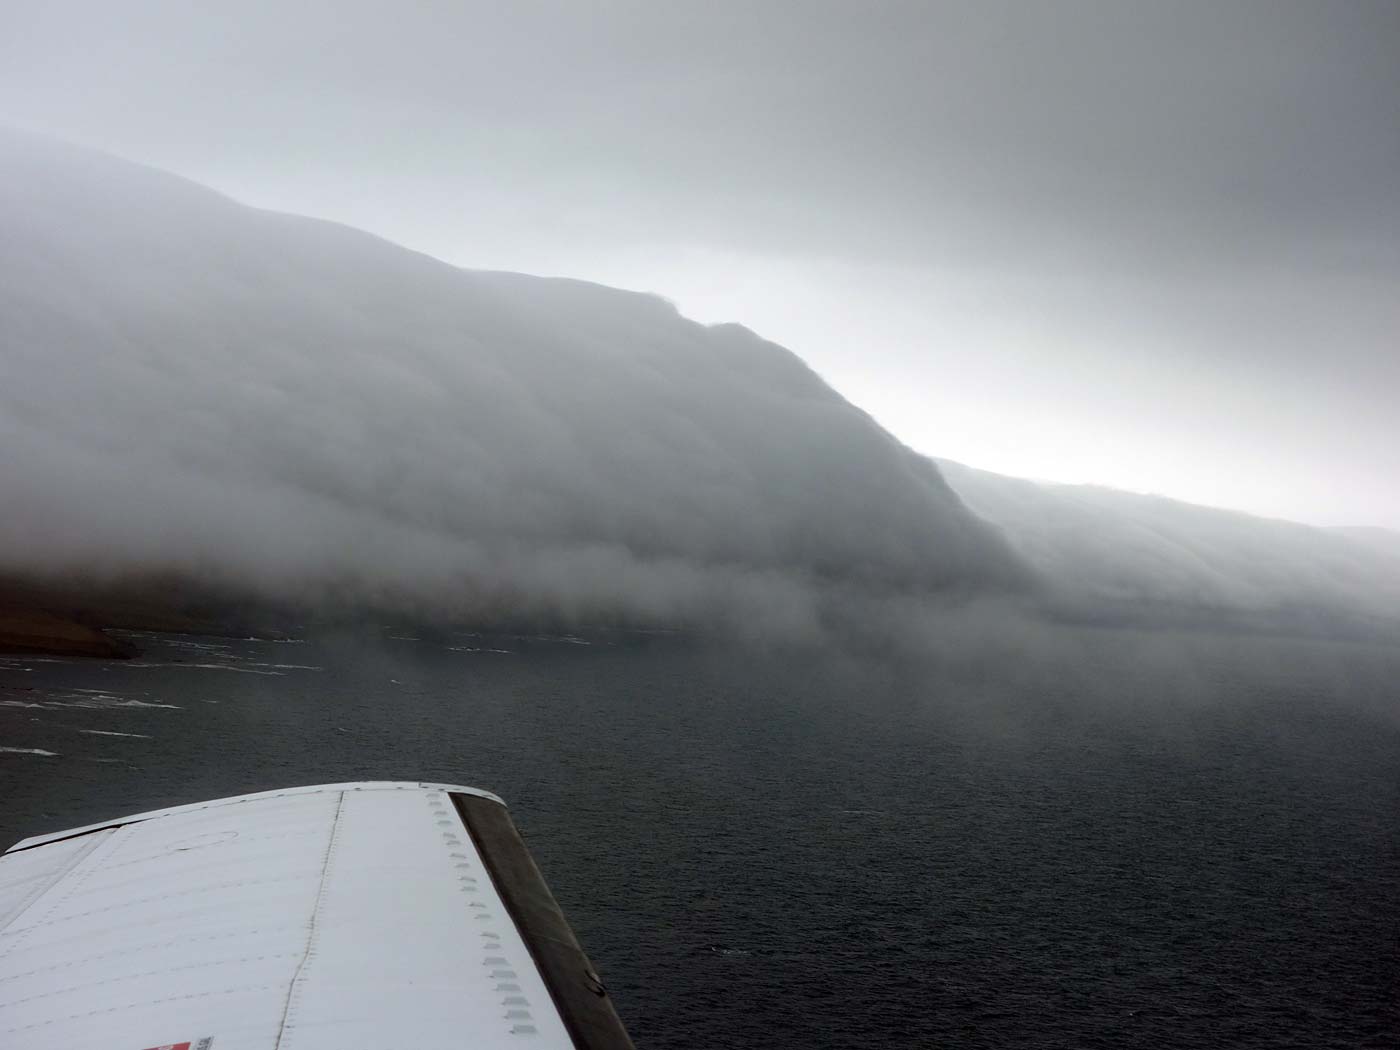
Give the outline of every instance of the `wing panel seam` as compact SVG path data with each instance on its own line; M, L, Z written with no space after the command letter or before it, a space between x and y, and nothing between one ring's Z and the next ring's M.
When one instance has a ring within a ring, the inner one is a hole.
M287 998L274 1045L274 1050L281 1050L289 1032L294 1030L299 991L314 955L319 933L319 917L324 901L336 850L346 792L342 791L339 796L325 855L320 882L312 911L306 947L288 988Z

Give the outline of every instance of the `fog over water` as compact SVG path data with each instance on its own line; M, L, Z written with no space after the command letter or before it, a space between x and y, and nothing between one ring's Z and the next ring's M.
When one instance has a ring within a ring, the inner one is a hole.
M997 589L1025 582L1019 562L996 534L967 511L930 464L919 461L788 352L737 326L701 327L659 299L578 282L459 270L340 226L248 209L183 180L47 141L9 134L0 140L2 464L10 500L0 521L1 557L12 570L123 572L169 569L282 596L425 606L443 612L556 610L575 617L631 615L662 624L742 614L782 631L802 630L813 613L809 591L822 580L893 590Z
M815 639L830 625L868 635L948 633L951 620L1005 630L1007 613L1067 599L1109 618L1125 607L1170 609L1172 622L1229 612L1323 615L1394 623L1400 609L1400 561L1374 533L1354 536L1121 494L1038 486L945 464L955 486L844 399L792 353L737 325L700 326L661 299L574 281L460 270L340 225L247 208L182 179L48 139L12 132L0 135L0 459L8 499L0 519L0 565L12 573L115 579L157 571L254 597L490 620L546 616L566 621L715 626L768 639Z

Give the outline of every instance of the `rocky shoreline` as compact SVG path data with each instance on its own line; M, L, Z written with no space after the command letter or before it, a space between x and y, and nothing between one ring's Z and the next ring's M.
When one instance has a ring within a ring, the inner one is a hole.
M89 656L110 659L126 659L136 655L135 647L67 616L42 609L0 605L0 653L17 653Z

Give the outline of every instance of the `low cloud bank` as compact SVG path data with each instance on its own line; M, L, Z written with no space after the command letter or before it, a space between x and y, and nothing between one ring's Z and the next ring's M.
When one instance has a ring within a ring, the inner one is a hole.
M690 624L746 619L785 636L811 631L833 593L969 594L1018 589L1028 575L1000 538L965 509L941 477L828 387L794 355L738 326L699 326L659 299L574 281L459 270L346 227L244 207L185 180L83 150L16 133L0 133L0 572L107 579L162 574L273 600L463 615Z
M995 637L1021 651L1036 647L1031 611L1119 624L1260 624L1316 630L1391 630L1400 622L1400 545L1391 534L1323 530L1102 489L1041 485L915 456L831 389L793 354L736 325L699 326L659 299L575 281L460 270L343 226L247 208L188 181L89 151L0 131L0 577L65 581L71 592L134 585L147 605L188 589L313 611L358 610L486 622L708 626L767 639L812 639L835 631L862 647L971 652Z
M1400 535L1381 529L1325 529L1100 487L1040 483L991 473L939 459L940 472L974 512L1000 529L1011 545L1045 582L1049 607L1077 618L1155 623L1282 627L1322 633L1365 633L1400 638Z

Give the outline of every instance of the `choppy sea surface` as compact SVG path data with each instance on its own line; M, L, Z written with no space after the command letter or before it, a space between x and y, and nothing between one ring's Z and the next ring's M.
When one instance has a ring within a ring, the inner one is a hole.
M920 657L738 648L677 637L412 636L395 630L284 643L138 634L143 656L127 663L0 657L0 841L143 810L290 784L373 778L429 779L485 786L503 795L640 1047L1388 1047L1400 1044L1400 648L1328 642L1048 629L1025 646Z

